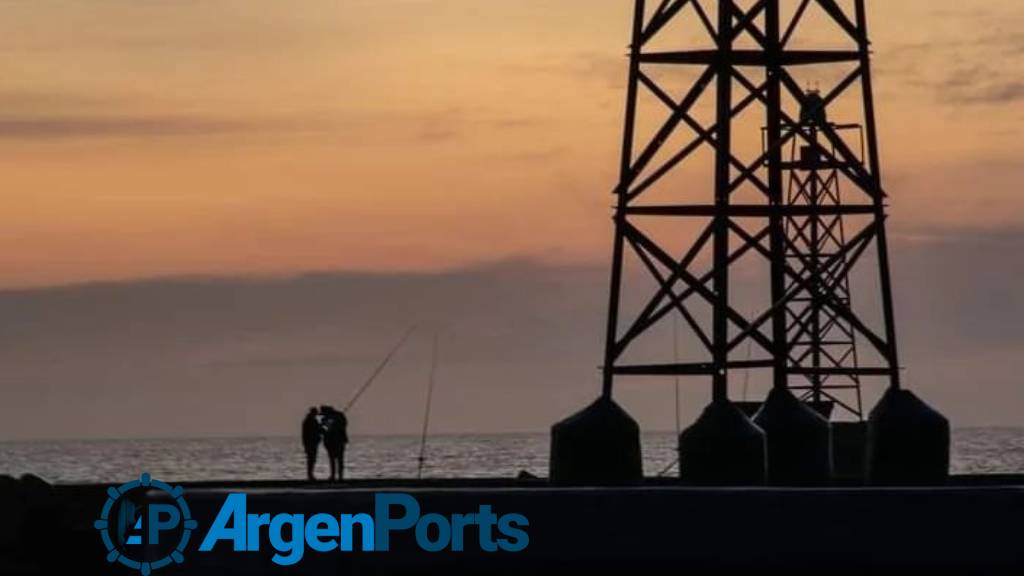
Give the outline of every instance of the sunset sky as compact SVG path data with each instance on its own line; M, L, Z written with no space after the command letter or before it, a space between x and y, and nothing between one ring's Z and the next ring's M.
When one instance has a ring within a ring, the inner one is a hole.
M603 317L604 277L611 241L609 217L621 135L631 1L622 0L306 0L300 3L265 0L6 0L0 28L0 172L4 181L0 254L0 308L14 315L24 330L6 327L1 339L10 399L0 410L0 433L32 437L32 424L16 415L26 405L61 409L68 375L104 382L136 378L125 371L142 353L114 366L92 358L55 373L48 342L75 347L94 337L86 329L88 312L34 316L56 297L70 307L77 289L51 287L95 282L202 276L240 282L312 272L344 272L343 278L434 278L441 287L509 265L516 280L535 267L545 279L559 269L593 291L581 303L564 294L566 310L545 310L557 326L560 313L595 332ZM894 260L904 338L940 406L955 413L965 398L952 380L930 385L949 370L930 363L942 355L926 341L939 305L960 315L949 335L979 348L962 363L988 369L1001 388L990 402L1009 407L994 420L1024 423L1021 372L1001 365L1024 352L1020 323L1011 328L994 324L1023 318L1019 299L997 313L976 308L994 288L1001 299L1024 289L1019 248L1024 246L1024 3L1019 1L879 0L869 2L885 185L891 197ZM601 342L588 331L584 345L572 343L573 388L526 426L497 418L495 428L538 428L591 395ZM374 340L365 342L365 362L343 367L355 379L405 321L367 318ZM269 412L275 394L266 390L252 422L218 425L214 408L202 430L212 433L252 432ZM313 333L298 336L275 323L254 331L293 339L283 348L326 347ZM216 336L205 354L234 349L215 362L239 360L237 334ZM89 429L91 435L133 434L138 421L117 419ZM451 409L452 429L478 426L492 418L458 415ZM175 376L196 389L213 376L189 369ZM518 341L511 331L478 352L485 357ZM958 287L942 297L923 294L949 276ZM545 399L545 387L534 381L524 407ZM483 395L476 400L485 412L505 396ZM971 422L984 422L986 408L961 412ZM543 300L545 280L522 280ZM465 374L466 381L494 371L493 363ZM658 405L637 400L638 412L654 415ZM182 433L168 418L159 433ZM271 338L247 351L277 348ZM307 376L324 384L333 377L326 372ZM154 299L188 307L189 299ZM268 428L289 431L287 418ZM516 377L537 380L527 369Z
M297 5L266 0L99 0L4 2L6 16L0 24L0 68L6 81L0 95L0 165L5 181L4 228L0 241L0 284L34 286L90 280L198 273L222 274L340 269L436 269L515 256L557 261L606 261L608 244L607 209L620 136L631 1L622 0L310 0ZM1020 226L1024 199L1013 193L1022 168L1024 108L1024 5L1014 0L969 3L940 0L871 2L882 142L897 229L939 234L948 227L993 231Z

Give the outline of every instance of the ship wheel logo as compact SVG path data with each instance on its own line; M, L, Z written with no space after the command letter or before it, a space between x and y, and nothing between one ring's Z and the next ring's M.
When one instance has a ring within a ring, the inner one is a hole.
M143 473L140 478L107 490L107 497L99 518L94 523L107 550L106 560L111 563L117 562L146 576L158 569L173 563L182 563L184 559L183 553L197 523L192 517L180 486L173 487L165 482L152 479L148 473Z

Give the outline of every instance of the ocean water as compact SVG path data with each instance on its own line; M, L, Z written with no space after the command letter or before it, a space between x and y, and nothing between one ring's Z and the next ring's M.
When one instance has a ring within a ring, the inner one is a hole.
M166 481L303 479L305 472L304 455L298 437L270 437L262 438L230 438L0 442L0 474L18 475L30 472L56 483L120 482L146 471ZM434 436L428 439L423 477L512 477L523 469L541 477L547 475L549 440L547 433L530 434ZM953 431L952 466L953 473L1024 473L1024 428L972 428ZM416 478L420 439L409 436L354 437L346 454L346 476L350 478ZM675 435L671 433L647 433L643 439L645 474L658 475L675 461ZM321 477L327 474L326 454L321 455L317 471Z

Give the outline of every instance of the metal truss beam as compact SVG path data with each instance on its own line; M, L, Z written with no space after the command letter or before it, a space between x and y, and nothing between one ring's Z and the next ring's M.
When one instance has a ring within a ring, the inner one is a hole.
M731 0L635 0L620 178L616 187L615 234L604 371L604 393L610 395L617 376L709 376L715 399L727 399L730 370L772 369L774 384L806 392L808 401L831 401L860 416L859 378L887 378L897 387L899 374L885 230L886 194L882 188L870 73L870 56L864 0L853 0L856 14L850 15L836 0L759 0L744 7ZM681 317L697 344L698 361L629 362L629 352L648 333L668 316ZM731 270L745 261L768 263L769 305L749 313L741 310L730 287ZM855 270L866 268L864 254L876 247L883 316L880 323L863 317L853 306L848 280ZM622 272L627 258L636 259L656 286L630 322L620 324L622 289L633 281ZM684 184L687 201L675 201L684 190L653 200L655 192L681 186L665 177L696 161L696 152L703 148L713 152L713 177L703 182L690 179ZM789 47L807 24L813 6L836 25L837 41L821 49ZM646 227L674 218L693 233L693 223L701 219L693 241L683 248L661 243ZM822 93L808 94L795 75L809 66L832 66L838 82ZM754 155L739 145L751 114L762 114L762 149ZM882 364L859 367L856 341L867 343ZM638 134L638 116L658 111L664 119L646 135ZM841 102L843 111L860 111L844 121L815 121L811 130L809 118L823 118ZM693 79L684 90L671 90L658 80L675 73ZM744 343L757 343L759 358L737 359L737 349ZM684 37L666 35L674 20L691 19ZM844 138L852 128L860 131L859 151ZM779 7L789 1L795 6L791 17L783 22ZM733 198L740 189L759 192L754 200ZM701 121L700 108L711 105L712 120ZM699 67L696 76L683 72L684 67ZM641 93L653 95L653 104L639 98ZM855 234L845 236L856 221ZM647 49L657 39L658 50Z

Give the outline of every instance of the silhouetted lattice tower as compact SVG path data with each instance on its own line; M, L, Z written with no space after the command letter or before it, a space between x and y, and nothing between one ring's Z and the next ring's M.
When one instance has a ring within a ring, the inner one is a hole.
M859 381L865 377L883 378L895 390L900 386L885 224L885 197L881 183L864 0L636 0L631 48L623 149L615 215L615 237L603 378L603 395L610 398L615 380L623 376L704 376L711 379L714 403L728 402L730 372L742 370L770 370L774 389L799 389L806 400L835 401L860 418ZM681 361L652 359L648 347L637 361L629 357L641 340L674 314L685 322L698 357ZM625 312L625 292L639 277L624 270L635 261L654 282L653 293L644 294L636 315ZM857 310L849 296L852 273L872 275L877 292L864 299L865 309ZM760 286L758 303L739 301L736 276L743 278L741 288ZM686 241L664 239L667 230L679 231ZM820 92L803 89L811 80L822 84ZM702 164L710 167L707 177L698 176Z
M847 416L862 421L863 412L860 376L854 369L858 366L856 334L852 324L822 304L826 295L830 294L847 308L852 306L846 256L836 258L830 267L829 260L846 249L845 218L834 209L843 205L839 164L820 155L815 146L793 139L790 146L789 159L782 167L788 174L787 204L791 206L803 206L810 209L806 216L786 217L787 261L807 283L802 287L795 278L787 279L787 289L798 292L787 307L787 334L792 350L791 366L810 368L803 381L790 381L790 388L799 391L800 398L826 414L837 408ZM823 129L854 135L846 140L858 143L859 158L864 157L863 128L860 124L839 124L829 121L819 92L815 90L805 93L804 107L797 125L784 125L784 133L801 130L800 141L819 143ZM820 144L829 149L832 156L837 156L836 147L825 141Z
M635 0L620 177L616 190L615 235L601 398L551 427L550 480L556 484L609 485L638 483L643 475L639 426L611 397L616 379L629 376L694 376L711 380L712 400L695 423L679 435L680 474L696 484L820 484L848 474L879 483L944 482L949 465L949 421L900 384L885 222L886 202L881 182L864 0ZM770 372L772 389L752 420L728 399L730 376L734 372ZM864 425L859 422L832 425L793 393L818 407L829 401L861 420L860 385L864 378L879 378L889 385ZM685 324L683 348L666 346L679 319ZM848 465L832 466L838 446L846 456ZM804 91L811 80L825 85L824 90Z

